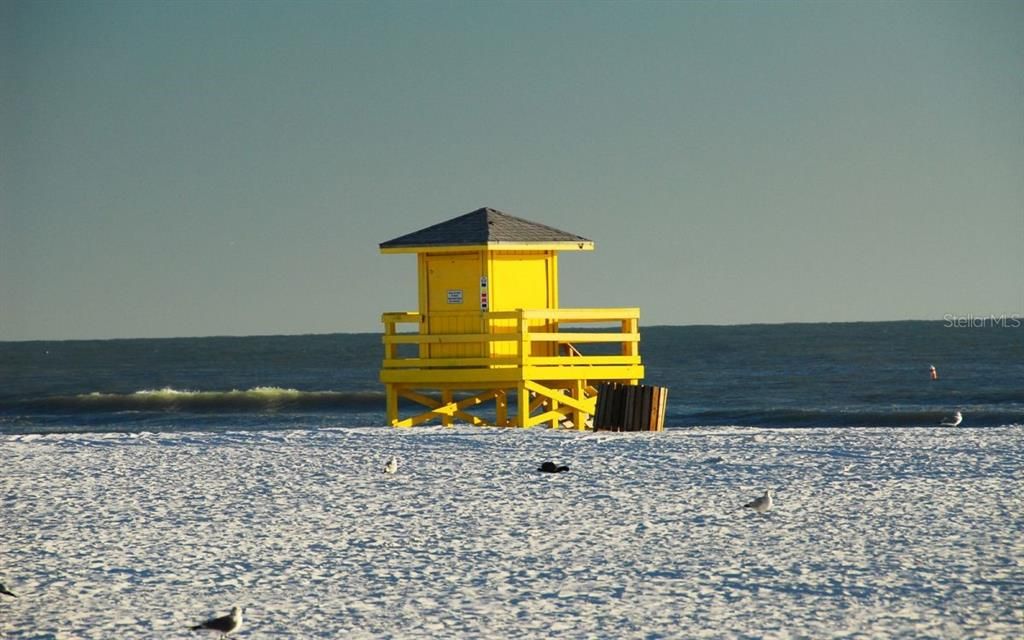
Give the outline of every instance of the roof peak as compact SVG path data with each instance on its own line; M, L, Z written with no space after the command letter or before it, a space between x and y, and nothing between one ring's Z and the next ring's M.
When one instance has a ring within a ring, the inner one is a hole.
M499 244L558 244L577 249L592 248L592 241L580 236L512 215L491 207L481 207L476 210L379 244L381 249L439 246L477 246Z

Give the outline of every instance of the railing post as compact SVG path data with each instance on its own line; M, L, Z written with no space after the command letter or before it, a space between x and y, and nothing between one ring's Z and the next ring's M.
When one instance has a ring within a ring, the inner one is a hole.
M390 360L396 358L397 345L389 341L387 337L396 335L396 322L392 319L385 317L383 318L384 326L384 356L385 360Z
M522 309L518 309L517 330L519 338L518 343L518 361L521 366L526 366L530 358L531 345L529 332L530 330L529 324Z
M430 323L428 314L421 313L419 316L418 331L419 335L429 335L430 331ZM418 346L418 357L422 359L430 358L431 354L431 346L422 342L420 342Z
M638 330L638 318L629 318L622 320L621 327L623 334L635 334ZM622 356L636 356L639 352L639 344L628 339L622 343Z

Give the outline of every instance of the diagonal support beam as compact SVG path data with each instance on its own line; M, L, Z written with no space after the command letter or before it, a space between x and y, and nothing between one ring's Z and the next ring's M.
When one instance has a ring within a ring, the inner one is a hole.
M583 399L577 399L565 394L559 390L551 389L533 381L525 381L525 387L530 390L556 401L561 404L564 404L591 415L595 412L596 404L596 398L592 397Z
M488 390L456 402L444 403L433 398L407 389L398 389L397 392L400 396L429 408L431 410L406 419L398 421L395 426L402 427L410 427L436 418L455 417L474 425L482 425L487 424L485 420L463 411L467 407L474 406L498 397L500 390Z
M547 422L552 422L556 424L563 419L568 417L572 411L571 407L568 406L545 412L535 416L528 417L526 427L532 427Z

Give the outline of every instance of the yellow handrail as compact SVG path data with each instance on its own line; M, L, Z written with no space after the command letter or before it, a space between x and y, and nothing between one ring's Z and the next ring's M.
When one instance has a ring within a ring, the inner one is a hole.
M639 308L610 308L584 309L533 309L492 312L458 312L435 314L436 318L465 320L471 325L478 321L480 327L488 327L488 331L477 333L427 333L431 317L414 312L389 312L383 314L385 355L383 368L445 368L529 366L549 367L606 366L639 366ZM430 356L423 348L427 345L477 345L480 353L471 357ZM619 355L584 355L574 346L588 343L619 343ZM599 332L563 329L558 322L570 322L574 324L619 323L618 330ZM571 346L566 355L533 355L529 345L534 342ZM419 345L420 353L415 357L400 357L397 353L397 345ZM503 353L488 355L488 346L494 343L512 344ZM418 324L420 332L398 333L398 327L403 324ZM491 320L516 321L499 325L490 324Z

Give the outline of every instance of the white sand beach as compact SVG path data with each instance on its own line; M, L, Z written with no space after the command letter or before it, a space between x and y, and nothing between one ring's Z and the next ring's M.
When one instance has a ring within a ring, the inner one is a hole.
M199 638L188 627L240 604L246 611L238 638L827 638L1024 638L1024 427L984 429L800 429L704 428L639 435L480 428L355 428L262 432L0 436L2 506L0 578L19 597L0 600L0 636L7 638ZM763 515L741 507L770 487L775 508ZM536 473L545 459L572 466L567 474ZM394 476L381 471L391 454L402 462Z

